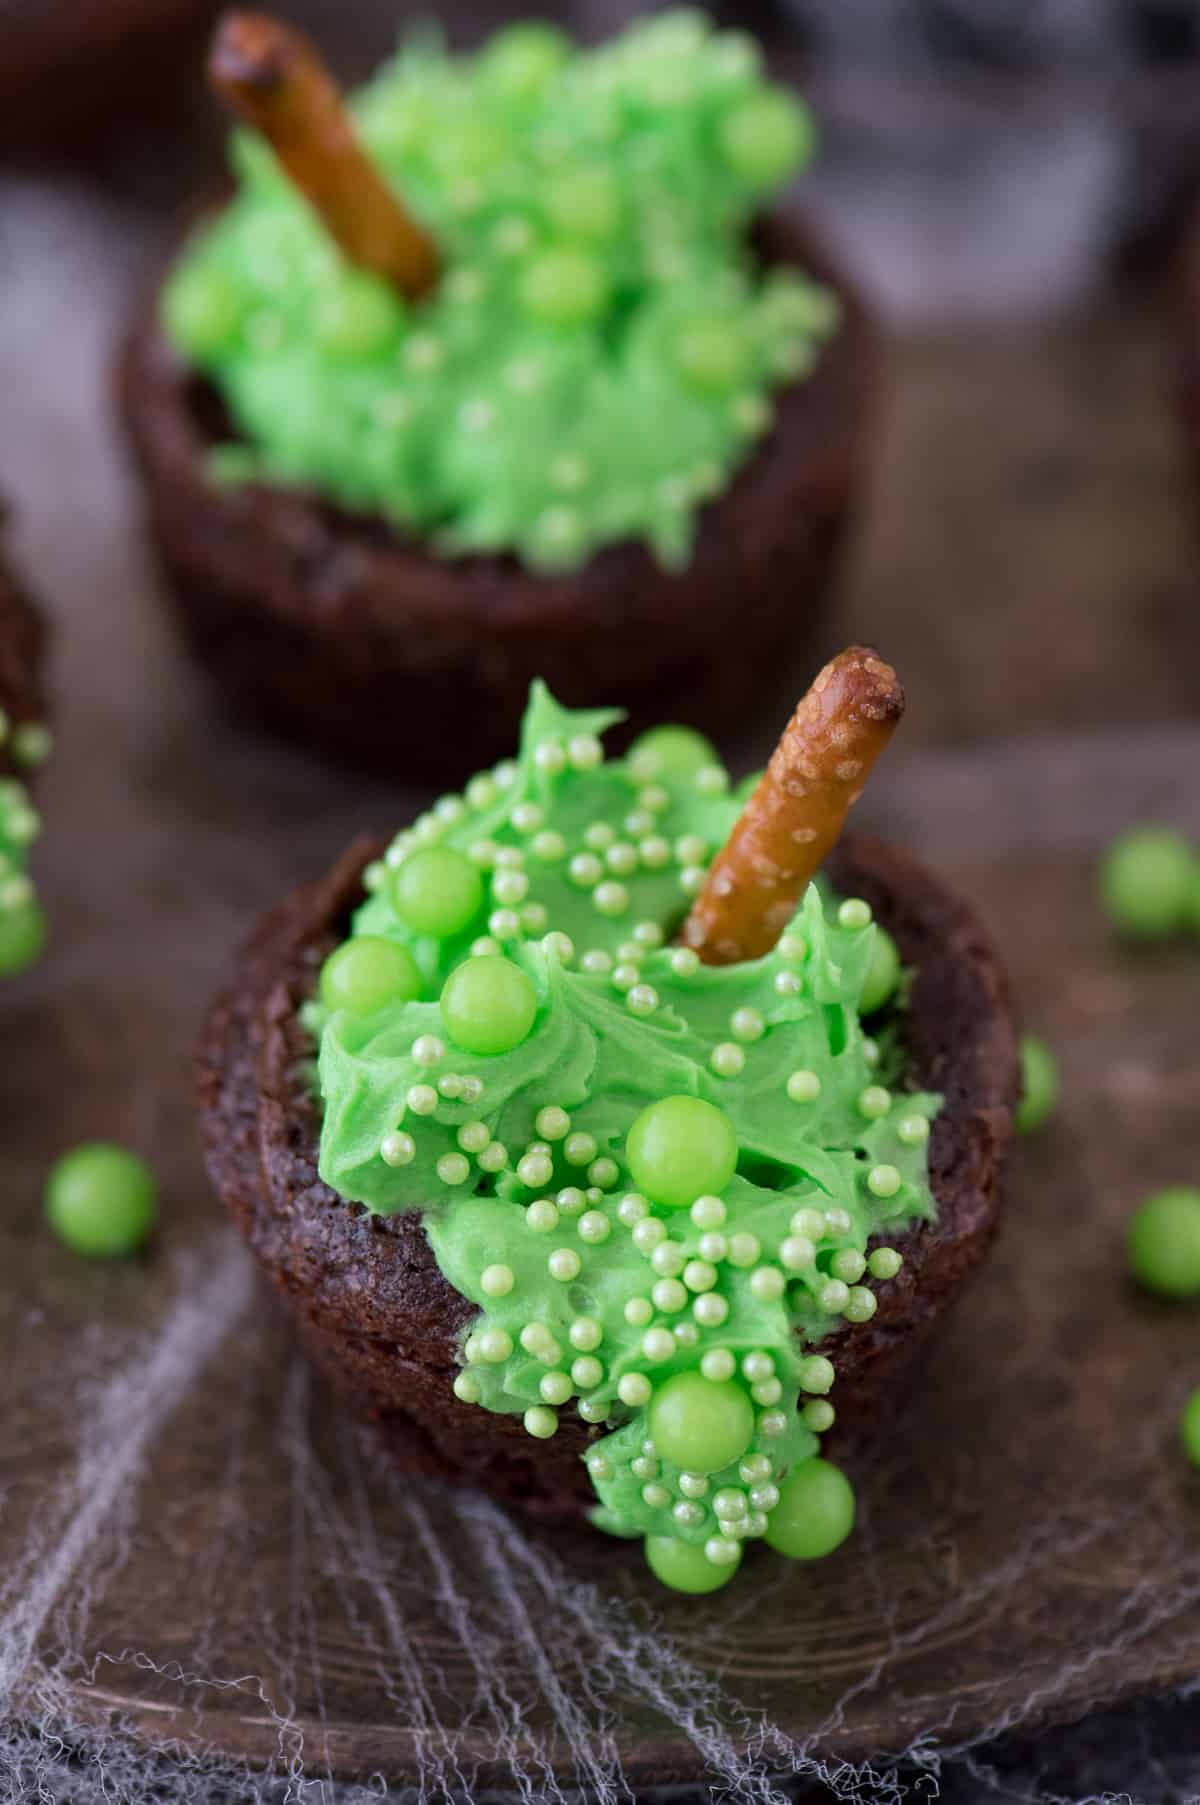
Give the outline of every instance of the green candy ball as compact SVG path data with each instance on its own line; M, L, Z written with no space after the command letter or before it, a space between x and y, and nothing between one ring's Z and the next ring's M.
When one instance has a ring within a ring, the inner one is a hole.
M744 337L735 324L728 319L714 318L694 321L683 328L675 342L675 355L680 371L690 383L701 390L718 393L734 389L745 380L748 366L748 350Z
M630 747L627 755L629 766L640 779L651 782L662 777L679 778L689 777L701 769L720 764L719 755L711 742L699 733L685 726L671 724L654 728L639 736Z
M459 179L480 179L505 162L511 153L511 144L507 134L488 121L477 117L468 116L457 121L451 126L443 123L439 128L435 154L440 165Z
M678 1592L698 1595L713 1592L727 1584L739 1568L743 1550L738 1546L737 1558L726 1565L718 1565L708 1560L702 1547L684 1542L676 1537L651 1535L645 1539L645 1555L648 1566L661 1583Z
M535 318L549 325L568 326L593 320L603 311L607 301L607 283L602 266L586 251L564 247L545 251L531 260L521 278L520 293L523 306Z
M386 348L398 333L403 316L399 302L382 281L369 275L348 273L342 275L320 302L315 319L316 337L321 346L335 356L353 360L374 354Z
M388 893L394 911L413 932L446 939L467 929L478 914L485 898L480 873L465 855L447 847L428 847L414 852L388 875Z
M353 1015L371 1015L388 1003L410 1001L419 997L422 985L421 973L408 949L384 937L364 936L349 940L328 957L320 974L320 997L330 1011L344 1010Z
M482 66L491 81L512 98L534 97L571 56L572 46L568 36L551 25L532 21L513 25L494 34L482 58Z
M776 1551L792 1559L807 1560L821 1559L835 1550L850 1534L855 1518L855 1501L852 1487L840 1469L820 1457L804 1460L781 1485L779 1501L769 1515L765 1540Z
M740 1459L752 1442L755 1425L754 1407L745 1391L733 1381L709 1380L695 1370L678 1373L654 1391L648 1409L649 1432L658 1454L684 1470L707 1474L719 1471Z
M798 101L780 91L745 99L728 114L720 127L720 141L725 157L736 173L754 186L773 186L799 169L812 153L815 135L810 115Z
M1189 1397L1180 1418L1180 1435L1187 1458L1192 1465L1200 1468L1200 1389L1196 1389Z
M157 1184L151 1169L137 1156L117 1144L97 1142L80 1145L60 1157L51 1170L45 1187L45 1209L50 1225L64 1243L78 1253L90 1257L124 1256L137 1250L151 1234L157 1216Z
M1197 874L1197 858L1191 845L1182 835L1167 827L1145 826L1128 830L1112 841L1101 862L1097 879L1100 904L1116 930L1131 938L1149 940L1170 936L1186 924Z
M48 933L48 926L45 914L35 899L12 908L0 910L0 976L13 976L25 970L36 961L44 948Z
M537 993L531 980L518 966L497 954L470 958L452 972L441 993L441 1012L447 1031L456 1045L469 1052L484 1055L504 1054L522 1043L531 1031L537 1011Z
M876 923L874 929L875 937L870 961L859 1001L860 1013L870 1015L882 1007L893 996L900 977L901 965L899 953L895 941L883 927Z
M188 357L200 362L220 354L234 342L241 328L243 313L242 297L237 284L217 268L185 263L179 268L166 287L163 298L163 318L169 337Z
M1015 1124L1020 1134L1030 1134L1042 1127L1054 1114L1060 1094L1060 1074L1057 1058L1045 1042L1034 1035L1024 1035L1020 1041L1021 1096L1015 1114Z
M620 192L612 175L602 167L566 169L547 178L542 194L542 204L547 216L558 229L571 236L597 240L607 239L617 230L621 216Z
M738 1150L736 1133L730 1117L716 1106L694 1096L667 1097L646 1107L633 1123L626 1139L626 1157L636 1187L657 1203L672 1208L687 1208L699 1195L720 1193L735 1173Z
M1127 1226L1127 1245L1130 1267L1137 1280L1148 1289L1169 1297L1182 1298L1200 1295L1200 1190L1186 1185L1166 1188L1145 1200L1134 1212Z

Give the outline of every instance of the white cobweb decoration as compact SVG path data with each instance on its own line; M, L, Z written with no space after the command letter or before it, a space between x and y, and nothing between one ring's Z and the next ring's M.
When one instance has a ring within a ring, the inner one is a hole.
M94 1316L55 1295L53 1269L0 1223L0 1328L44 1351L34 1394L4 1389L0 1489L0 1796L50 1805L362 1805L380 1799L613 1805L649 1796L636 1769L639 1734L674 1750L678 1781L662 1793L768 1805L806 1797L882 1805L935 1798L1079 1805L1097 1797L1154 1799L1200 1791L1200 1746L1185 1749L1188 1705L1123 1712L1082 1782L1058 1774L1052 1745L1011 1741L1081 1696L1081 1683L1189 1620L1200 1597L1200 1547L1180 1547L1174 1586L1097 1587L1090 1644L987 1709L986 1687L965 1731L952 1683L924 1698L905 1692L915 1666L950 1681L962 1628L1051 1587L1058 1569L1119 1561L1122 1540L1162 1496L1106 1492L1101 1472L1075 1490L1025 1490L1004 1557L957 1580L956 1546L914 1550L951 1579L913 1604L895 1588L886 1484L866 1486L849 1594L822 1624L803 1608L806 1579L751 1562L721 1610L725 1649L694 1628L668 1630L652 1593L599 1584L561 1537L511 1517L485 1498L403 1482L331 1408L260 1303L248 1256L213 1220L189 1145L185 1084L161 1121L144 1051L121 1129L160 1148L174 1204L197 1203L155 1256L154 1283L100 1292ZM105 357L140 238L132 223L87 194L0 186L0 390L22 452L2 474L23 505L25 545L84 593L94 568L112 591L143 582L127 501L101 423ZM253 797L242 820L212 829L213 890L173 896L182 1003L162 1028L179 1045L213 976L199 928L229 945L256 900L241 858ZM764 1710L769 1669L733 1657L753 1648L773 1592L786 1585L808 1673L836 1657L840 1610L871 1627L874 1657L844 1681ZM127 679L98 655L106 625L81 613L63 650L60 685L77 699L57 791L104 780L85 757L97 709L119 739ZM292 814L292 841L259 873L264 897L305 857L311 870L344 838L346 803L330 780L300 766L271 792ZM867 1763L837 1753L868 1700L904 1706L904 1745ZM89 906L103 913L107 823L91 842L76 818L69 850L45 842L52 897L84 868L99 875ZM359 1780L351 1702L367 1695L404 1757ZM33 983L84 1014L94 950L69 934L61 958ZM1002 1291L993 1318L1031 1346L1012 1383L1036 1385L1042 1352L1020 1296ZM59 546L56 511L66 491L93 514L93 540ZM153 867L158 817L171 807L138 770L149 799L136 856ZM89 1055L99 1084L121 1047L103 1015ZM1121 1425L1142 1443L1147 1474L1167 1470L1153 1426ZM77 1331L66 1339L26 1306L38 1288ZM162 633L140 591L138 655ZM230 809L244 788L240 750L222 773ZM112 992L146 980L133 948ZM188 700L153 701L187 721ZM12 1192L22 1200L35 1186L30 1166ZM1080 1142L1081 1185L1096 1180ZM971 1462L975 1447L933 1456Z
M54 1492L43 1500L0 1585L0 1759L6 1797L78 1805L102 1801L257 1802L310 1801L346 1805L384 1798L456 1801L506 1796L534 1805L615 1804L639 1797L623 1767L617 1722L631 1707L677 1732L712 1797L769 1805L807 1796L885 1805L940 1796L1052 1801L1066 1796L997 1768L979 1736L962 1745L951 1720L933 1721L893 1760L854 1764L821 1753L858 1691L879 1685L889 1664L945 1628L936 1616L888 1638L878 1664L799 1740L675 1644L650 1609L618 1601L576 1578L540 1536L486 1499L402 1483L378 1464L349 1425L333 1428L331 1454L317 1448L307 1368L295 1357L279 1371L267 1459L287 1473L285 1520L278 1522L296 1585L286 1600L245 1599L275 1678L228 1670L215 1639L215 1615L198 1584L207 1572L216 1598L224 1576L221 1547L196 1550L177 1606L189 1623L190 1660L161 1662L150 1651L97 1644L93 1626L112 1587L129 1583L136 1522L171 1505L149 1485L156 1442L202 1396L227 1426L221 1497L208 1500L205 1516L233 1527L258 1501L242 1489L261 1376L229 1354L254 1341L254 1285L247 1257L223 1234L178 1265L177 1294L157 1325L87 1354L109 1376L79 1390L79 1439ZM393 1719L412 1733L407 1777L339 1783L322 1708L322 1639L307 1598L314 1570L332 1579L344 1617ZM438 1667L408 1618L414 1566L435 1602L448 1649L472 1674L474 1741L489 1743L509 1782L480 1791L471 1764L438 1718ZM1062 1557L1084 1553L1112 1524L1081 1526L1069 1547L1053 1510L1015 1539L1009 1560L946 1610L969 1617L1038 1566L1038 1543L1051 1538ZM232 1692L243 1710L274 1727L275 1758L254 1767L206 1752L194 1726L217 1694ZM114 1673L129 1666L169 1681L178 1733L149 1741L117 1712L103 1722L80 1702L118 1696ZM1097 1623L1093 1652L1131 1642L1200 1594L1195 1570L1172 1599L1130 1596L1110 1623ZM1053 1687L1036 1691L991 1727L997 1735L1054 1706ZM876 1551L870 1518L860 1528L863 1583L869 1588ZM315 1703L298 1722L286 1677ZM474 1584L462 1583L463 1539L472 1545ZM243 1372L241 1397L228 1381ZM1126 1745L1123 1773L1137 1757Z

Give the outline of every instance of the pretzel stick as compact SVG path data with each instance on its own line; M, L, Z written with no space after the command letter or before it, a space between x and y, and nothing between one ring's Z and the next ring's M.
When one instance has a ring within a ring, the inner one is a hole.
M696 949L705 963L724 964L761 957L775 946L813 875L841 834L847 814L904 711L904 694L894 670L870 649L852 646L824 668L797 707L763 775L711 869L682 930L684 943Z
M266 137L288 177L312 205L329 234L352 262L390 281L405 296L414 300L432 288L440 263L434 242L402 205L362 149L333 78L308 38L265 13L233 12L222 18L209 56L210 83L229 108Z

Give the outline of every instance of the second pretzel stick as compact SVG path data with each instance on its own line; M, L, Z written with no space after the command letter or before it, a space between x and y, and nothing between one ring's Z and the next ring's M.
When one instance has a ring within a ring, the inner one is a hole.
M811 878L841 834L849 808L858 798L870 772L905 710L904 694L894 670L869 648L851 647L826 666L798 705L762 777L710 871L683 928L683 939L708 964L725 964L761 957L773 948L790 921Z
M307 37L268 15L251 11L225 14L216 34L209 60L210 83L230 108L267 138L288 177L313 207L327 230L351 262L388 280L407 297L414 300L429 290L437 278L440 260L433 240L407 211L361 148L337 85Z

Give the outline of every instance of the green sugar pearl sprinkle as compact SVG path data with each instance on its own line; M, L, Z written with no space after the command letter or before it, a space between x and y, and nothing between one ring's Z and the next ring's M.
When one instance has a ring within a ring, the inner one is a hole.
M1145 1200L1130 1217L1126 1233L1129 1262L1134 1276L1147 1289L1172 1298L1188 1298L1200 1295L1200 1189L1178 1185L1159 1192Z
M840 926L853 929L864 929L871 924L873 917L870 905L862 899L847 899L838 906L837 918Z
M558 1426L558 1417L553 1409L541 1405L528 1408L524 1413L523 1421L526 1432L537 1439L548 1439L556 1433Z
M136 1155L114 1143L86 1143L61 1156L50 1171L45 1190L46 1215L57 1236L72 1250L87 1257L113 1257L133 1254L148 1240L157 1220L157 1183L150 1167Z
M895 1277L901 1269L903 1264L902 1256L892 1248L883 1247L871 1251L867 1261L867 1267L871 1276L877 1280L886 1281Z

